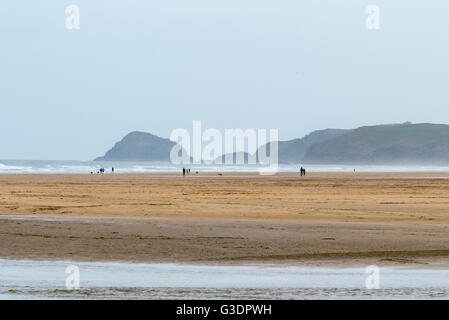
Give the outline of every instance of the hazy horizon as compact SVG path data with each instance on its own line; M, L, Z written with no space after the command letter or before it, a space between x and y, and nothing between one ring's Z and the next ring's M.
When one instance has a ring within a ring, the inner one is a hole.
M54 162L63 161L82 161L89 162L96 161L95 158L100 157L106 153L109 150L114 147L115 144L123 139L124 137L133 132L137 132L148 133L164 139L169 139L169 137L159 136L149 132L137 130L134 130L127 133L116 141L109 147L103 151L99 151L99 155L94 158L90 159L59 159L55 158L51 159L21 158L0 158L0 160L11 161L56 161ZM443 123L426 123L422 122L414 123L407 121L400 123L386 123L369 125L359 126L351 128L328 128L316 129L309 132L302 136L286 140L279 139L280 142L284 141L289 141L303 138L309 134L315 131L325 130L330 129L343 129L348 130L357 129L362 127L377 126L384 126L395 125L408 124L419 125L423 124L440 125L445 125L449 126L449 124ZM240 152L247 153L246 145L244 150L236 151L234 152ZM368 166L373 164L369 164L360 163L357 165L368 165ZM406 165L410 165L410 163L403 163ZM204 132L207 128L202 128ZM191 129L188 133L192 134ZM134 161L126 161L129 162L136 162ZM389 164L394 166L396 164ZM222 154L224 157L225 153Z
M0 159L90 160L100 156L131 131L145 131L168 139L172 130L178 128L192 129L192 120L201 120L205 128L243 128L278 129L280 141L300 138L315 130L330 128L349 129L367 125L399 123L444 123L448 116L449 45L447 41L449 2L441 0L413 3L403 0L392 2L381 0L371 1L349 0L345 1L245 0L232 3L222 0L172 0L144 3L137 1L98 1L94 3L84 0L58 1L4 0L0 13L0 30L2 38L0 85L0 134ZM80 10L81 30L67 30L65 26L65 7L76 4ZM365 27L366 7L373 4L380 8L380 30L369 30Z

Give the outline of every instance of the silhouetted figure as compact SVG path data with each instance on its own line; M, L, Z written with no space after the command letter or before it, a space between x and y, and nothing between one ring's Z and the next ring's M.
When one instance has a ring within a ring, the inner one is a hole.
M187 169L183 168L183 176L187 175L186 174L186 170Z
M306 176L306 170L307 169L303 168L303 176Z
M114 173L114 167L112 167L112 173Z

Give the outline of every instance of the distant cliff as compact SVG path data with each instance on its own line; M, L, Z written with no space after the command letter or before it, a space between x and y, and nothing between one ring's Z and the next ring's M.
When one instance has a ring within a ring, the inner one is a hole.
M368 126L362 127L348 131L343 134L321 142L313 144L308 148L302 160L304 163L340 164L449 164L449 126L438 124L417 124L405 123L403 124Z
M105 156L96 158L95 161L170 161L170 152L173 146L176 144L168 139L161 138L157 136L147 133L135 131L128 134L120 141L115 144L113 148L106 152Z
M278 159L280 163L336 164L444 164L449 165L449 125L437 124L417 124L405 123L387 125L367 126L354 129L328 129L315 131L301 138L288 141L280 141L278 145ZM161 138L151 134L142 132L131 132L119 142L102 157L94 159L98 161L170 161L170 152L175 143L167 139ZM243 157L247 164L249 155L244 152ZM231 156L236 160L236 153Z
M314 131L307 135L302 138L285 141L278 141L278 159L280 163L297 163L301 161L304 157L308 149L311 145L325 141L341 135L347 132L349 130L339 129L326 129ZM271 149L270 148L270 144L267 144L267 150Z

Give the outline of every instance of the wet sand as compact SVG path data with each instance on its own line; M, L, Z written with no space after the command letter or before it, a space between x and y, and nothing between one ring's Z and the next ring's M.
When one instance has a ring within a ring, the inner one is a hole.
M297 263L309 265L338 264L432 265L449 262L449 173L315 173L302 178L295 174L285 173L274 176L261 176L249 173L216 175L212 174L192 175L184 178L174 174L41 175L0 175L0 258L17 259L95 261L205 263Z

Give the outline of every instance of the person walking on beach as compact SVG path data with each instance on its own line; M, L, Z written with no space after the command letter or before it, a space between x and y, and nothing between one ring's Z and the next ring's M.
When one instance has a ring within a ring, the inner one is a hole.
M187 175L186 174L186 170L187 169L183 168L183 176Z

